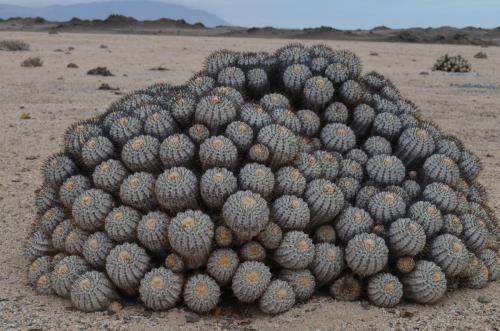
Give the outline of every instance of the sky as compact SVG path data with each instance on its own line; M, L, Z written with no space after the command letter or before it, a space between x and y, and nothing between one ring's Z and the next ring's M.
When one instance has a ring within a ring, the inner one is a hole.
M302 28L307 27L330 26L341 29L365 29L383 25L393 28L416 27L434 27L448 25L457 27L474 26L489 28L500 26L500 0L327 0L163 0L163 2L178 3L192 8L206 10L218 16L231 24L241 26L273 26L283 28ZM99 0L0 0L0 3L22 5L41 6L55 4L68 4L101 1Z

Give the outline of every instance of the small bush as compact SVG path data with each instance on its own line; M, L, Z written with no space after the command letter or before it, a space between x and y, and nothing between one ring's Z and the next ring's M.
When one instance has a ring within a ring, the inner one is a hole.
M43 61L38 57L32 57L25 59L21 64L22 67L39 67L43 66Z
M20 40L2 40L4 41L0 41L0 50L9 51L29 51L30 49L30 45Z

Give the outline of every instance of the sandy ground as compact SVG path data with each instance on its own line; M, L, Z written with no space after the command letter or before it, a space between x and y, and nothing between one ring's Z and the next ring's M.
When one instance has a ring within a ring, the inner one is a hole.
M367 330L429 330L496 330L500 328L500 281L480 291L466 290L449 294L435 306L422 306L406 303L394 309L379 309L364 303L337 302L324 295L276 317L263 316L253 309L242 309L236 313L228 307L219 311L218 316L205 316L195 323L186 323L186 310L178 309L161 313L153 313L139 307L128 307L114 316L107 313L85 314L75 311L68 301L52 297L36 296L26 284L25 270L28 262L22 255L22 243L34 213L33 192L42 183L38 169L46 156L60 149L64 129L73 122L101 112L118 97L114 92L96 90L104 82L125 92L161 81L180 83L201 68L203 58L216 48L272 51L288 42L283 40L186 37L72 34L51 35L43 33L0 32L0 39L21 39L31 44L32 51L17 53L0 51L0 330L96 329L160 330L342 330L346 329ZM428 118L432 117L447 132L459 135L484 161L485 169L481 176L491 198L491 206L498 212L500 203L500 48L482 48L471 46L460 46L328 41L330 47L352 49L363 59L366 71L376 69L391 78L407 97L414 101ZM446 52L459 53L472 60L474 74L452 75L429 71L435 59ZM107 66L116 76L107 78L88 76L86 71L98 66ZM19 63L28 56L40 56L45 64L40 68L22 68ZM472 59L473 55L481 50L488 54L488 60ZM481 84L479 88L463 88L460 84ZM80 67L72 70L66 67L71 61ZM169 71L152 71L148 69L160 66ZM30 119L21 119L22 114L29 114ZM369 56L370 52L377 52L380 56ZM430 75L419 75L426 70ZM100 48L103 43L109 48Z

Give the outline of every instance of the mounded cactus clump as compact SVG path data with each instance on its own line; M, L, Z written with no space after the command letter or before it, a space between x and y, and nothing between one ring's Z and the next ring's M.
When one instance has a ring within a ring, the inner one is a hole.
M415 106L404 98L389 80L375 71L362 75L360 59L350 51L295 44L280 48L275 54L220 51L210 54L203 69L182 86L159 84L135 92L112 104L104 114L72 125L66 132L62 151L49 157L42 168L43 184L36 197L37 215L26 246L26 255L30 262L28 280L38 294L54 294L70 299L75 307L84 311L104 310L115 301L135 299L152 310L165 310L182 304L199 313L208 313L230 295L241 303L252 303L268 314L279 314L310 298L322 287L337 300L359 300L364 297L377 306L393 307L403 300L432 304L441 298L449 285L476 288L484 287L500 275L498 223L486 202L485 189L476 181L481 168L480 160L455 137L443 134L435 124L422 120ZM469 67L459 58L445 58L435 68L463 72Z
M446 54L438 58L432 69L433 70L462 73L471 71L471 65L469 61L464 58L460 55L452 56Z

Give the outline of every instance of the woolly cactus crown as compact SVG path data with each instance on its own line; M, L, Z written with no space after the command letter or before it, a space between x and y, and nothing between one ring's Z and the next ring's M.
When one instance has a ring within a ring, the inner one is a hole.
M499 277L498 225L477 179L482 163L455 137L444 135L434 124L422 121L416 109L387 78L375 72L362 75L361 61L353 52L317 45L309 48L297 43L278 49L275 54L218 51L208 56L204 69L181 86L158 84L134 92L111 105L104 114L72 125L65 133L63 151L48 157L42 169L43 185L36 197L37 215L25 249L30 263L28 279L36 292L70 298L76 308L86 311L104 310L114 301L132 297L153 310L166 310L183 303L190 309L203 314L214 309L229 291L242 303L255 303L265 313L278 314L313 296L316 289L328 286L333 297L340 300L358 300L364 295L377 306L393 307L403 298L421 303L434 303L445 293L447 281L456 280L465 287L478 288ZM455 70L463 72L464 63L455 59Z

